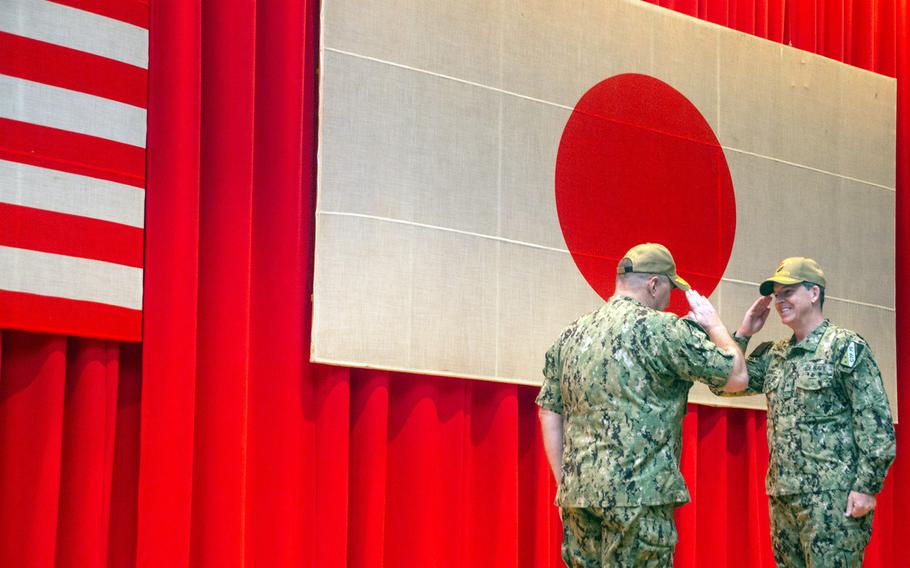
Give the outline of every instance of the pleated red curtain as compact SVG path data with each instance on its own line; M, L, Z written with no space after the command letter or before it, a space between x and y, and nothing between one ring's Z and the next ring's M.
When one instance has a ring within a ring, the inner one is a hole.
M3 330L0 381L0 566L125 566L134 557L137 513L135 498L138 472L140 383L140 346L107 341L51 336Z
M312 365L308 361L313 234L318 3L311 0L151 2L145 323L142 346L3 330L0 345L0 566L559 566L560 524L551 504L554 490L540 444L533 387ZM680 537L676 566L772 566L763 480L767 460L764 413L692 406L685 422L683 468L695 502L678 510ZM781 0L680 0L658 2L668 8L896 77L910 79L910 17L906 0L785 1ZM901 512L910 506L910 449L899 425L897 459L880 500L866 567L910 565L901 551L910 534ZM910 213L903 192L908 189L910 91L899 80L897 231L897 282L907 281ZM909 304L897 293L899 376L908 370ZM899 381L900 406L910 408L907 381Z

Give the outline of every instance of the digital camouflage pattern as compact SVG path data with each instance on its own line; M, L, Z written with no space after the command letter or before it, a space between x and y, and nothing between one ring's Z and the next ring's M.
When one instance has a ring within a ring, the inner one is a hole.
M686 410L687 393L696 379L718 387L724 385L733 367L733 355L715 346L698 325L671 314L651 309L628 297L614 296L600 309L579 319L567 328L546 354L543 385L537 399L538 406L562 415L564 426L562 477L556 499L561 507L606 507L675 504L687 502L689 497L679 466L682 420Z
M767 435L770 455L766 486L769 495L774 496L842 489L874 495L880 491L888 469L895 456L895 436L889 404L878 367L866 342L856 333L836 326L826 320L800 342L795 344L795 338L760 344L748 357L749 387L733 396L764 393L768 402ZM716 394L731 396L713 389Z
M564 533L562 556L567 566L590 568L599 568L603 566L618 567L662 568L672 565L674 549L678 539L673 516L674 505L638 507L618 507L607 509L563 508L563 529Z
M839 490L816 493L805 493L770 497L772 541L774 555L777 565L792 568L858 568L862 566L865 548L871 537L873 516L871 512L862 517L845 517L848 491Z

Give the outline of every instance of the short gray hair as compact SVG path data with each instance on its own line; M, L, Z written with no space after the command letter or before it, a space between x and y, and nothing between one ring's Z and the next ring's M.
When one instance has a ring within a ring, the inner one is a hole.
M638 272L630 272L626 273L617 273L617 280L625 284L633 284L642 285L653 276L657 276L662 277L672 284L668 276L661 274Z

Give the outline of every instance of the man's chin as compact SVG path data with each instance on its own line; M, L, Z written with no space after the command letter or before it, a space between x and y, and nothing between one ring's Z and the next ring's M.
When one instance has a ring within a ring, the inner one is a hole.
M796 318L795 314L790 313L785 315L780 315L780 320L782 324L788 327L792 327L795 324Z

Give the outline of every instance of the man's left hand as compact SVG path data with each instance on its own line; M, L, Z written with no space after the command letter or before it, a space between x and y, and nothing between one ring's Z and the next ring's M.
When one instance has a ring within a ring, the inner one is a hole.
M875 508L876 504L876 496L855 491L851 491L848 496L847 507L844 515L848 517L863 517Z

